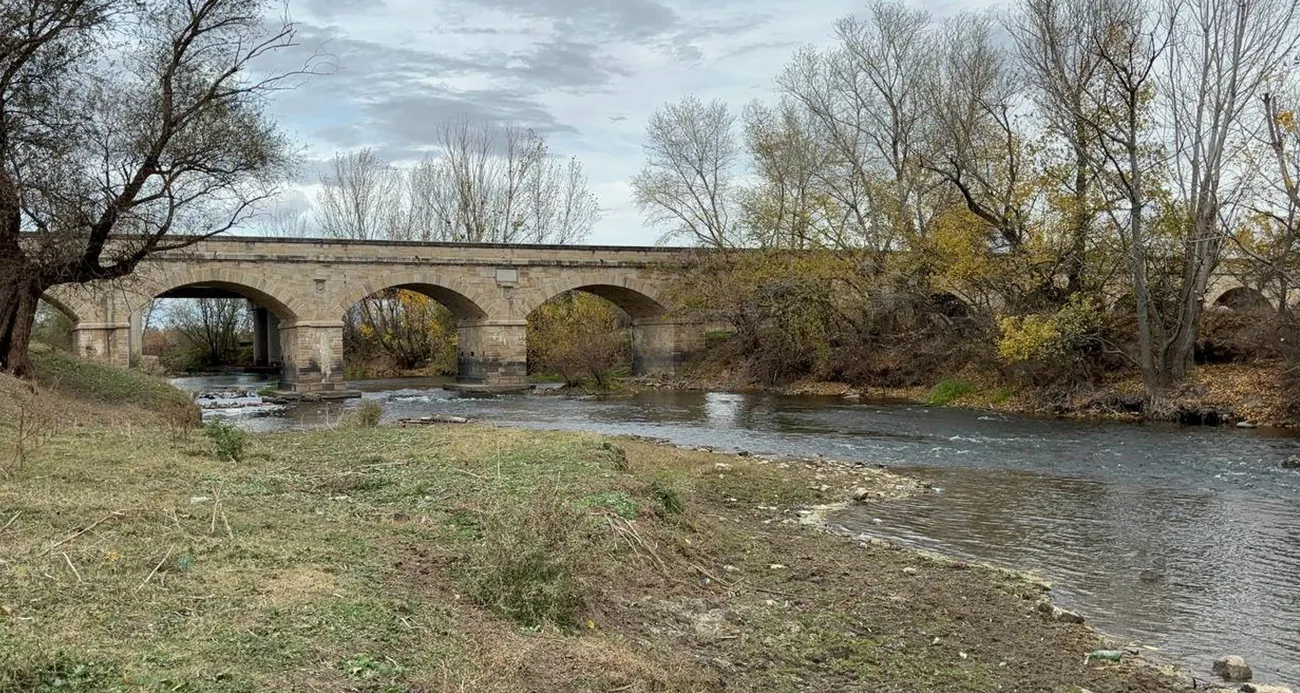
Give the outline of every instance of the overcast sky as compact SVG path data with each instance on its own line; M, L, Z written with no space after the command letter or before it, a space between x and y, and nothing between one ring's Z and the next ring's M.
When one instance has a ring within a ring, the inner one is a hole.
M291 9L304 50L322 50L334 67L333 73L278 97L272 109L284 128L305 148L304 181L318 181L319 164L341 150L370 147L396 163L418 159L433 140L438 122L458 118L529 126L546 135L556 153L577 156L583 163L604 211L589 243L652 245L660 233L645 226L631 202L628 181L642 165L641 139L647 118L660 105L691 91L704 99L721 98L738 108L753 98L769 98L773 79L798 46L830 44L833 20L861 9L861 0L294 0ZM291 193L287 206L306 206L315 194L309 187ZM948 1L929 0L925 6L939 15L952 10Z

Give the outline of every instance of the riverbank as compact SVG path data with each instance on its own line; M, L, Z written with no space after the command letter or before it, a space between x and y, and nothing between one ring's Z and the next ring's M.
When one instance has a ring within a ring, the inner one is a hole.
M935 384L911 387L867 387L838 382L807 380L776 386L765 386L748 381L731 370L718 368L714 365L671 376L650 376L630 380L631 386L644 388L749 392L763 391L789 395L837 396L863 400L892 401L949 406L1007 413L1081 419L1142 421L1143 387L1137 376L1122 377L1095 387L1059 388L1013 388L980 373L964 373L939 380ZM1285 400L1279 363L1256 364L1215 364L1198 366L1189 379L1170 400L1170 408L1181 422L1193 424L1232 425L1243 421L1245 425L1286 428L1300 426L1300 421Z
M860 690L1174 691L1182 684L1138 662L1085 664L1083 654L1110 645L1084 626L1052 620L1036 610L1045 588L1004 572L932 559L905 550L818 531L808 525L810 509L858 496L870 502L918 488L881 470L684 450L641 440L468 426L348 429L252 436L240 463L218 460L208 438L172 427L147 408L134 407L114 422L81 418L52 425L0 488L0 692L38 690L58 679L62 690L649 691L819 691ZM45 393L50 405L73 407L58 393ZM4 439L12 439L12 416L4 416Z

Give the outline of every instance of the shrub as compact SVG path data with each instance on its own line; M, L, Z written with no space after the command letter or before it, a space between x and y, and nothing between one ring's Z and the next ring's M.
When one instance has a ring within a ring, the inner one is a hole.
M528 321L529 370L559 374L568 386L578 386L589 380L597 389L609 390L615 379L630 372L632 337L626 326L626 316L615 306L602 298L579 292L569 292L548 301L533 312Z
M940 406L945 406L962 397L971 393L974 388L969 382L960 379L946 378L937 383L927 397L927 403Z
M98 691L109 690L122 680L122 676L115 666L96 661L81 659L82 655L59 652L51 658L43 661L12 663L0 669L0 692L49 693L68 691Z
M615 468L620 471L627 471L629 467L626 452L622 447L607 441L602 443L602 449L608 452L614 463Z
M233 462L241 462L244 457L247 440L246 432L221 418L216 418L204 426L205 433L213 442L216 456L219 460Z
M1002 317L999 321L998 354L1003 364L1008 365L1031 382L1038 383L1069 381L1085 378L1090 370L1089 361L1095 360L1102 337L1102 316L1093 304L1077 297L1054 312Z
M173 442L187 442L191 433L201 422L201 409L191 401L176 400L165 403L162 408L164 419L170 433Z
M658 514L663 517L677 516L685 512L685 502L680 492L674 487L659 479L652 482L650 490L652 498L656 501Z
M378 426L383 414L383 407L379 402L372 400L362 400L353 415L353 420L356 426L364 428L373 428Z
M581 518L577 512L558 502L546 502L523 510L508 510L493 517L487 531L481 534L474 550L475 566L470 592L475 602L524 626L536 628L548 624L563 628L574 628L585 605L582 588L576 569L582 557L574 539L575 528L581 526Z

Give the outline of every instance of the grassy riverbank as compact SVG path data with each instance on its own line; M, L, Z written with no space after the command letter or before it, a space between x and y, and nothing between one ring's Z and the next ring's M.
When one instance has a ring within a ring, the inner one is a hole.
M801 509L843 499L858 486L888 497L912 485L884 472L686 451L642 441L471 426L352 429L254 436L240 463L218 461L207 438L173 426L152 407L97 405L119 413L111 420L76 417L52 424L0 486L0 691L954 691L1178 691L1150 667L1083 663L1083 654L1105 644L1083 626L1048 621L1034 610L1043 588L1001 572L927 559L913 553L821 532L800 523ZM97 390L71 397L44 390L45 404L78 412ZM0 441L14 440L14 416L0 411ZM6 379L0 392L24 387Z

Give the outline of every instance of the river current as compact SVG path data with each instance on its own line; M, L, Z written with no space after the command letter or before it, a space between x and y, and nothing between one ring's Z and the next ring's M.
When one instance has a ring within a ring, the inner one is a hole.
M932 482L937 490L908 500L855 507L836 518L847 529L942 554L1033 572L1053 583L1056 602L1081 612L1102 632L1160 648L1165 657L1206 678L1213 658L1239 653L1255 667L1255 680L1300 686L1300 471L1282 469L1281 460L1300 453L1300 438L1269 431L1048 420L896 403L874 403L842 398L668 391L605 399L532 394L485 397L457 395L432 380L386 380L351 384L385 405L386 419L441 413L464 416L498 425L652 436L680 444L744 450L760 454L825 457L882 464ZM232 408L221 411L251 430L267 431L312 428L336 424L346 404L305 403L285 408ZM207 391L227 387L258 388L254 375L177 379L178 387Z

